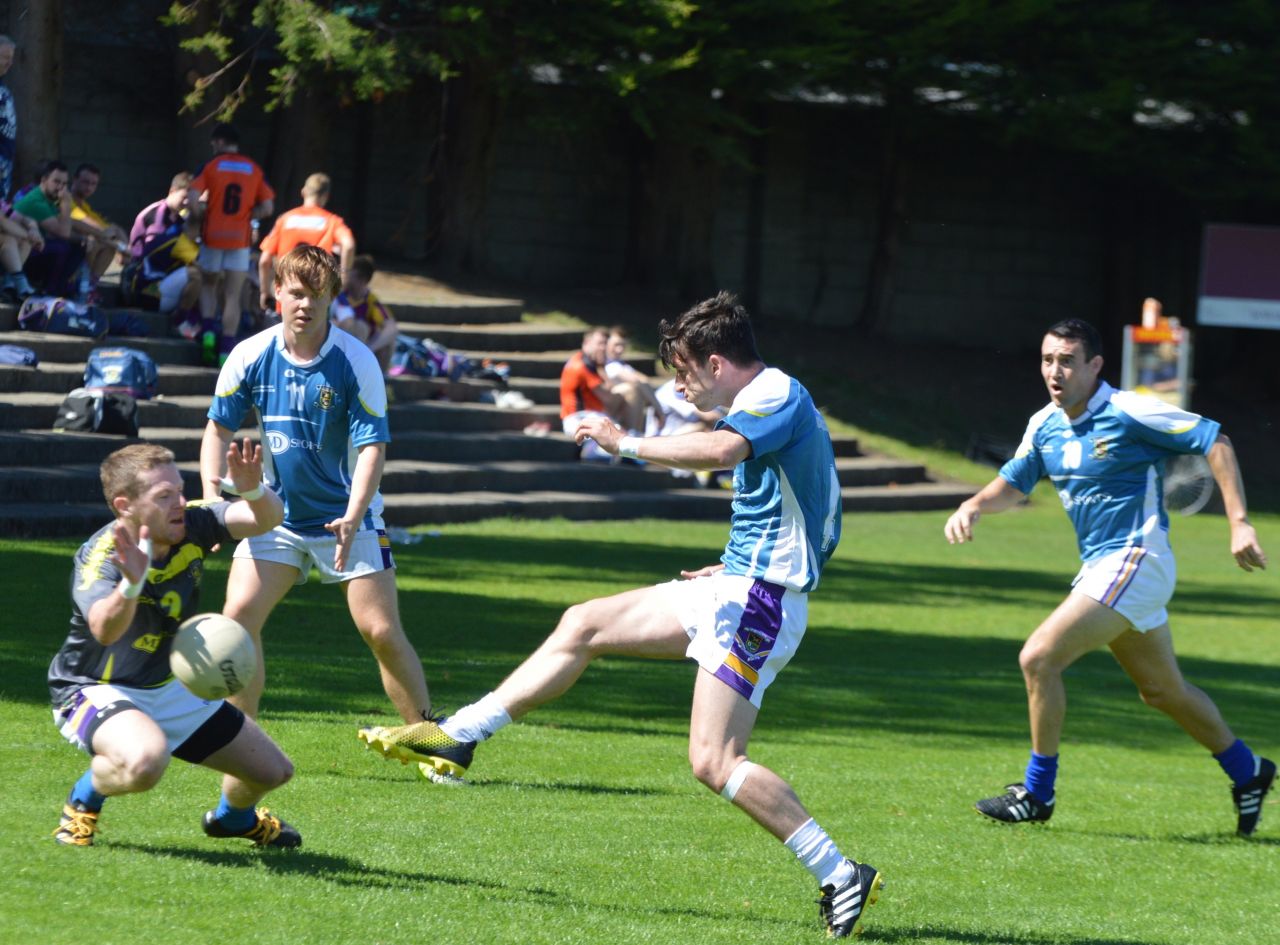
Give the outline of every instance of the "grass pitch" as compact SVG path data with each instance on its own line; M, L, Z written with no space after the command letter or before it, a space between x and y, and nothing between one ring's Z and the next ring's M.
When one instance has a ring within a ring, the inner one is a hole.
M263 722L297 764L297 777L266 801L304 833L301 851L262 851L201 835L198 817L217 800L217 775L176 761L153 792L108 800L97 847L62 849L50 838L63 797L87 761L56 735L46 702L45 667L65 634L71 542L0 545L6 593L0 638L0 858L0 942L126 945L156 940L253 943L797 943L821 941L813 881L782 846L692 779L685 759L692 663L598 662L569 694L478 748L470 789L437 788L359 746L357 725L393 721L371 657L350 625L338 591L312 584L294 591L267 627L268 686ZM975 545L948 547L941 534L944 513L847 516L846 537L812 601L810 631L797 657L766 696L751 755L786 776L845 852L880 867L889 885L867 918L866 941L1026 945L1280 941L1280 808L1273 793L1256 840L1236 841L1227 783L1214 761L1163 717L1144 707L1108 653L1095 653L1072 668L1057 815L1047 827L1005 827L981 821L971 802L1020 777L1027 750L1024 696L1015 658L1022 639L1062 596L1075 565L1074 543L1061 511L1043 496L1034 506L982 521ZM544 637L568 603L674 576L718 557L725 524L496 522L446 528L443 535L397 551L404 622L424 661L437 705L451 707L485 693ZM1185 674L1213 696L1239 735L1274 758L1280 755L1280 517L1260 517L1262 541L1279 560L1269 573L1241 574L1230 561L1224 520L1202 516L1173 525L1182 578L1171 612ZM209 568L203 608L220 606L228 561L225 550Z

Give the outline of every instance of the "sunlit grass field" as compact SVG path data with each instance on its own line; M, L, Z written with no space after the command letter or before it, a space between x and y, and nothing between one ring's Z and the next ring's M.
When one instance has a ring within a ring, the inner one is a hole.
M0 545L5 590L0 638L0 942L109 944L157 941L271 943L801 943L821 940L813 882L786 849L691 778L685 754L693 664L609 660L593 666L570 693L478 748L470 788L439 788L363 749L354 734L360 723L393 721L371 657L349 623L339 592L312 583L292 593L267 628L268 689L262 722L296 762L297 777L266 802L304 833L301 851L265 851L202 836L198 818L217 801L217 776L176 761L153 792L108 800L97 847L62 849L50 838L63 797L86 764L51 725L43 675L66 630L71 542ZM1280 806L1272 795L1256 840L1236 840L1227 782L1212 759L1166 719L1144 707L1108 653L1093 654L1071 670L1057 814L1047 827L1006 827L982 822L971 803L1020 777L1027 750L1025 703L1016 658L1021 640L1063 595L1077 559L1067 523L1050 498L981 523L976 544L951 548L942 538L943 513L846 516L845 539L812 600L810 629L798 656L767 695L751 754L785 775L846 853L877 865L889 884L866 921L866 941L1019 944L1280 942ZM722 524L528 522L505 520L457 527L397 551L404 622L425 664L437 706L448 708L478 698L538 644L571 602L661 580L717 559L727 528ZM1174 522L1181 583L1171 611L1185 674L1208 691L1241 736L1274 758L1280 755L1280 591L1275 570L1245 575L1230 561L1224 520L1206 516ZM210 564L203 609L220 607L228 558L225 550ZM1259 517L1262 542L1280 555L1280 517Z

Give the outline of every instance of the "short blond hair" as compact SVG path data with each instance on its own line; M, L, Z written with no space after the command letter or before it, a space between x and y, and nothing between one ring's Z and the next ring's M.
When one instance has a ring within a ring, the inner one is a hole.
M282 287L288 278L294 277L315 296L334 297L342 284L337 261L333 254L311 244L299 244L275 263L275 284Z
M100 477L104 496L109 507L115 511L113 502L116 497L123 496L131 500L138 498L142 488L141 475L158 467L175 463L175 454L167 448L155 444L140 443L127 446L113 452L100 465Z
M193 180L193 175L186 171L181 171L172 177L170 188L170 193L181 190L184 191L188 190Z

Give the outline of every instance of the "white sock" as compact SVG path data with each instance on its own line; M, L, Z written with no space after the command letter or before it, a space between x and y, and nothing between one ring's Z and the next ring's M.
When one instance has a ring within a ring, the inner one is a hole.
M820 886L837 885L847 880L852 874L852 868L825 831L811 817L785 841L786 847L791 850L818 881Z
M513 720L492 691L476 702L463 707L439 725L444 733L461 742L476 742L486 740Z

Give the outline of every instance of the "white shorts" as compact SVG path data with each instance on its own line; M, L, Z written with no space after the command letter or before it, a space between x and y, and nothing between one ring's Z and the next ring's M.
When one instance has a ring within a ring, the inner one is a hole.
M1072 581L1073 590L1111 608L1126 618L1138 632L1145 632L1163 625L1168 621L1167 605L1173 594L1176 582L1176 565L1172 552L1167 550L1158 552L1148 548L1136 546L1114 552L1086 563Z
M242 272L248 272L250 267L250 248L246 247L239 249L216 249L201 244L197 260L197 266L206 273L216 273L225 271Z
M181 295L190 280L187 266L183 266L166 276L158 283L159 299L159 311L166 314L176 309Z
M327 533L322 536L302 535L280 526L262 535L244 539L237 546L232 557L268 561L288 565L298 569L300 573L295 585L306 584L312 564L316 567L324 584L345 582L358 577L395 568L390 542L380 518L374 517L375 528L361 530L354 537L348 553L347 570L338 572L333 566L337 538Z
M99 725L119 711L136 708L154 721L164 733L170 753L182 745L222 707L224 700L205 701L194 695L175 679L157 688L138 688L101 684L86 686L78 691L74 700L66 706L54 709L53 718L64 738L83 751L93 754L92 739Z
M691 640L685 655L759 708L765 690L796 652L807 627L807 594L757 579L718 572L710 576L669 582L659 585Z

